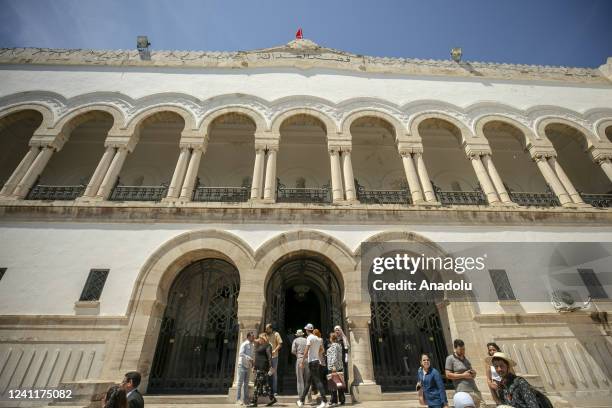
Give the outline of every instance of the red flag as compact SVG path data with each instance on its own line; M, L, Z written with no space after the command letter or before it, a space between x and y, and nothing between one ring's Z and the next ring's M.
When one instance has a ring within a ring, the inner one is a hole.
M303 39L303 34L301 26L297 31L295 35L296 39Z

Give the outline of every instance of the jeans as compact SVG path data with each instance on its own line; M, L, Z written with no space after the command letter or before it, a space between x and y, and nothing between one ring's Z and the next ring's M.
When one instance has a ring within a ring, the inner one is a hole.
M273 394L277 395L277 383L278 375L277 377L278 360L278 356L274 357L272 357L272 367L274 370L274 372L272 376L272 386L271 384Z
M304 365L304 367L300 369L300 364L301 360L297 360L295 365L297 382L297 386L298 396L302 395L305 386L310 380L310 374L308 365Z
M248 402L248 395L249 379L250 369L239 366L238 372L237 395L237 401L242 400L246 405Z
M309 391L310 391L311 385L315 385L321 396L321 400L326 403L327 401L325 394L325 389L322 383L320 375L320 363L317 359L316 361L309 362L308 365L310 373L310 380L305 386L303 392L300 397L301 402L304 402Z

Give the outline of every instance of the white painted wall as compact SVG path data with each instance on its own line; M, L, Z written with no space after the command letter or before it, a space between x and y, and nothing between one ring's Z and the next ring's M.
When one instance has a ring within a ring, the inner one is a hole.
M497 101L519 109L525 109L538 105L553 105L581 112L594 108L609 107L612 94L612 85L591 85L569 84L541 81L516 81L465 79L438 77L415 77L379 74L360 74L320 69L299 70L295 69L207 69L157 68L74 67L14 66L9 65L0 70L0 96L27 91L49 91L59 93L67 98L93 92L120 92L134 98L165 92L180 92L204 99L223 94L240 93L254 95L270 101L289 96L306 95L321 97L336 103L358 97L380 98L400 105L415 101L432 99L464 107L482 101Z
M74 315L74 303L78 298L91 268L107 268L111 270L101 297L100 315L125 315L135 281L142 265L160 245L183 232L212 228L221 229L238 236L255 250L268 240L281 233L296 229L289 225L243 225L135 224L41 223L5 223L0 226L0 266L9 268L0 283L0 314L33 315ZM412 225L404 228L438 242L612 242L612 231L608 228L579 228L543 227L534 228L482 226L476 227L455 227ZM391 229L384 226L313 225L308 228L321 231L339 240L354 251L362 242L372 235ZM550 304L523 304L527 312L552 312ZM495 313L504 311L495 303L481 303L480 313ZM612 285L602 282L610 295Z

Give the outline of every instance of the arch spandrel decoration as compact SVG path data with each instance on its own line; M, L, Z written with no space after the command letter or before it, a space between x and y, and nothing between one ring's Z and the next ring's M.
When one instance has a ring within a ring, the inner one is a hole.
M395 117L387 113L380 111L368 109L364 109L362 110L354 111L350 113L342 120L340 128L343 135L350 135L351 125L360 119L371 117L379 119L389 124L393 131L393 135L397 141L406 137L408 137L408 131L405 125Z

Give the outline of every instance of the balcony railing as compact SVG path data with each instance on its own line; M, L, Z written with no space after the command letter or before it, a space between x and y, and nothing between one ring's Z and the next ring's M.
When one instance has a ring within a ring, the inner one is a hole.
M366 204L412 204L411 196L408 190L404 189L398 190L367 190L360 186L357 191L357 197L360 202Z
M561 206L557 196L552 192L517 192L508 190L508 192L511 200L515 203L521 206L550 207Z
M295 203L331 203L332 201L330 188L327 185L322 188L288 188L283 184L277 181L277 195L276 202Z
M168 187L167 185L153 186L128 186L117 184L112 191L110 198L111 201L160 201L167 195Z
M587 194L581 193L581 196L585 203L587 203L597 208L608 208L612 207L612 194Z
M193 201L198 202L244 202L249 200L250 190L248 187L207 187L199 186L194 190Z
M69 201L74 200L82 195L86 187L85 185L69 186L42 185L36 184L30 191L26 198L28 200L67 200Z
M432 183L437 200L443 205L488 205L485 195L478 186L474 191L444 191Z

